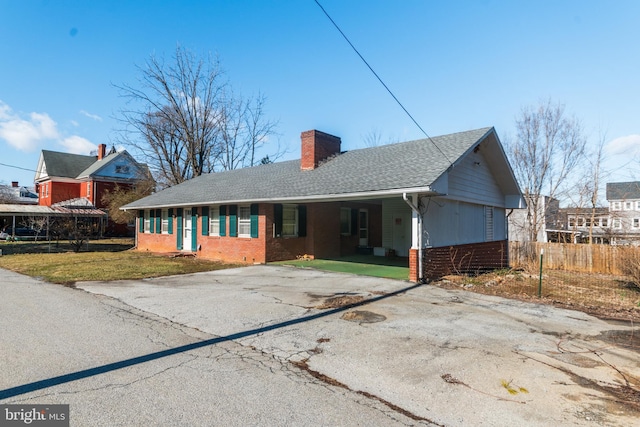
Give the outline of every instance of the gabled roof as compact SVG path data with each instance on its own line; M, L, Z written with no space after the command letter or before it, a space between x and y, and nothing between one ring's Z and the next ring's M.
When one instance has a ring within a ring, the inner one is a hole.
M619 200L636 199L640 199L640 181L633 182L606 183L606 200Z
M138 169L136 177L143 176L147 173L147 166L136 162L126 150L119 152L112 151L107 156L100 160L95 156L89 156L65 153L46 150L42 150L35 181L39 181L53 177L62 178L67 178L79 180L94 177L109 166L121 160L129 164ZM123 176L112 176L108 177L117 180L128 180L132 178L128 175L123 173Z
M115 160L120 157L120 153L116 153L110 154L106 157L99 161L95 157L93 163L81 172L77 174L76 178L83 178L88 177L95 173L107 165Z
M383 197L397 195L407 192L435 193L431 186L436 180L487 137L495 134L495 130L490 127L436 137L344 152L326 160L313 170L300 170L300 160L288 161L204 175L192 179L126 205L124 209L150 208L227 203L309 201ZM514 188L520 193L516 183Z
M42 150L40 160L39 171L43 163L46 168L46 173L48 177L75 178L83 171L96 162L96 156L91 156L72 154L46 150ZM37 175L36 180L42 178Z

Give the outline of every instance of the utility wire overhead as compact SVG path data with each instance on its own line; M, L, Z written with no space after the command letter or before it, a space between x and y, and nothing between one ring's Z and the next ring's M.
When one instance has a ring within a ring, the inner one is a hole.
M350 46L368 68L401 108L419 129L438 150L450 164L452 164L451 160L446 155L414 118L394 94L366 60L360 53L345 34L320 3L318 0L314 0L315 2Z
M33 172L37 172L36 170L20 167L3 163L0 163L0 166L3 166L18 169Z

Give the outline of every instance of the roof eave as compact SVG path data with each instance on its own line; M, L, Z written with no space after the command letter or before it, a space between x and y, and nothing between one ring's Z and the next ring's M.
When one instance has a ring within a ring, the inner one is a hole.
M327 194L304 196L276 197L270 198L248 199L238 199L219 201L213 200L201 202L187 203L163 204L155 204L135 206L126 205L120 208L122 211L146 209L169 208L188 206L204 206L218 204L237 204L260 203L313 203L343 201L368 200L372 199L389 198L397 196L401 196L405 193L417 193L431 195L440 195L428 185L424 187L412 187L349 193Z

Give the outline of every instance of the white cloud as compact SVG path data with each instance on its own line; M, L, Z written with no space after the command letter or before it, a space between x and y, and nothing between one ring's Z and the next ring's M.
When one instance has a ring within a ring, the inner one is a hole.
M636 134L631 134L633 135L629 135L617 138L609 142L605 147L608 154L613 155L624 155L630 157L640 154L640 135Z
M56 123L47 113L30 113L26 119L16 113L4 102L0 101L0 139L4 140L12 146L21 151L30 152L38 148L40 142L58 138L59 136Z
M88 155L91 151L96 150L97 146L88 140L82 137L75 135L68 137L63 139L60 144L65 147L66 151L73 154L77 154Z
M81 114L85 116L94 120L102 122L103 121L102 117L98 116L99 115L92 114L84 110L81 110L80 113Z

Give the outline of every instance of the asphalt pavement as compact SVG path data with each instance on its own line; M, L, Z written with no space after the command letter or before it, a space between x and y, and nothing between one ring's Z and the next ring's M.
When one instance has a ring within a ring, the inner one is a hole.
M289 425L425 425L458 426L638 425L639 417L640 359L637 344L638 327L609 323L580 312L400 281L275 266L253 266L235 269L135 281L77 283L77 290L49 284L5 271L0 306L2 363L0 367L0 403L70 403L73 425Z

